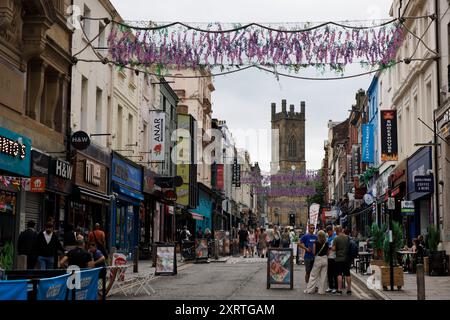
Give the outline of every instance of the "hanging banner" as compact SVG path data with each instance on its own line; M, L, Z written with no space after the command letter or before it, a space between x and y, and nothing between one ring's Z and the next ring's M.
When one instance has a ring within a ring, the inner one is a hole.
M317 204L315 203L310 206L309 219L309 223L314 225L315 226L317 225L319 214L320 208L320 204Z
M218 164L216 165L217 171L217 189L222 190L224 189L224 165L222 164Z
M374 161L374 125L372 124L366 124L362 125L362 162L369 163L373 163Z
M13 300L27 300L28 288L28 280L2 280L0 283L0 301Z
M37 293L37 300L66 300L67 289L67 283L70 273L66 275L59 276L57 277L44 279L40 279L38 286Z
M381 111L381 161L398 161L398 153L397 130L397 118L395 110L391 110L387 111Z
M360 146L358 145L353 145L352 148L352 155L353 175L359 175L360 173L360 162L361 164L360 157Z
M98 289L99 275L101 268L98 268L90 270L86 270L79 272L80 276L80 280L81 288L76 290L76 300L98 300Z
M236 186L236 187L240 187L241 185L241 171L240 173L241 167L239 163L238 165L238 161L236 157L234 159L232 170L232 184Z
M165 112L152 112L151 127L151 139L150 143L151 149L151 161L158 161L163 162L165 157Z

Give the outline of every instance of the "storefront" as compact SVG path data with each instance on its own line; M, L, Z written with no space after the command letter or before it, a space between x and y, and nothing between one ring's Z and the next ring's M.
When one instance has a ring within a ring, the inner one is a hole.
M21 220L25 220L25 218L21 213L23 210L25 194L24 185L25 180L21 179L23 177L30 177L31 157L31 139L0 127L0 222L0 252L7 243L15 244L19 233Z
M93 230L95 224L99 223L102 230L106 232L107 244L109 248L108 230L110 230L110 207L111 199L108 188L109 184L110 154L103 151L92 145L82 153L77 151L74 161L75 165L73 177L74 187L73 194L70 205L70 209L66 223L70 224L76 228L79 227L88 232Z
M389 195L389 178L392 173L394 169L394 165L391 165L385 169L379 176L377 180L376 192L377 196L377 212L376 221L378 221L378 225L381 226L384 224L388 223L387 208L387 203Z
M212 191L203 184L199 183L199 203L196 209L190 210L192 216L196 221L196 226L195 231L197 232L200 228L204 234L204 232L207 227L210 231L212 228Z
M414 228L415 221L414 216L410 216L402 213L402 201L406 200L407 196L407 188L406 183L407 179L406 170L406 159L398 163L398 164L393 171L390 180L390 184L392 188L391 193L391 197L395 198L396 208L394 217L398 217L403 227L403 233L404 239L408 244L411 248L413 238L411 232Z
M429 225L434 223L433 197L434 191L432 182L427 190L422 189L421 191L416 190L415 181L417 177L429 177L433 178L432 171L432 147L424 147L419 150L407 160L407 184L408 200L414 201L415 214L413 219L414 221L410 226L410 235L413 239L419 235L427 235Z
M123 253L131 259L134 248L139 243L140 229L139 215L141 206L141 202L145 199L142 193L142 168L138 165L116 153L113 153L111 171L112 191L115 197L115 201L113 202L112 215L111 242L112 246L116 248L117 252Z
M154 194L158 188L155 184L155 173L149 169L144 168L143 175L144 175L143 182L144 204L143 202L143 213L141 213L142 217L140 219L140 231L141 229L140 243L141 247L148 248L155 240L153 239L154 233L154 229L155 227L153 223L155 215L155 207L156 199Z

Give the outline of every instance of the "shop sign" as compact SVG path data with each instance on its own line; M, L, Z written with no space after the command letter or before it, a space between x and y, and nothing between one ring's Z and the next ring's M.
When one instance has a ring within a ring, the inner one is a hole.
M418 151L412 156L407 160L407 168L408 200L415 200L431 193L434 191L432 187L434 183L431 183L430 189L425 184L429 184L429 175L429 171L432 170L432 164L431 147L424 147ZM416 181L421 184L423 183L424 185L416 186ZM428 178L421 178L427 176ZM416 180L417 176L419 179ZM419 191L424 190L426 191Z
M168 190L164 192L164 199L168 201L176 201L177 199L177 194L172 190Z
M432 175L428 175L426 176L415 176L414 180L416 193L417 192L421 192L430 193L434 192L434 183L433 185L434 180Z
M398 161L398 154L397 131L397 115L395 110L385 110L381 112L381 161Z
M236 186L236 187L240 187L241 185L241 165L239 164L238 163L237 157L235 157L232 169L232 184Z
M148 193L149 194L153 193L155 190L155 173L149 169L145 168L144 171L144 187L143 185L144 192Z
M31 139L0 127L0 169L25 176L30 176L31 162Z
M73 179L72 178L73 167L68 162L60 160L53 160L54 168L53 172L56 176L69 180Z
M224 189L224 165L222 164L218 164L216 165L217 171L217 189L222 190Z
M90 144L90 138L88 134L86 132L82 131L77 131L70 137L71 144L75 149L79 150L83 150L88 148Z
M152 112L151 131L151 161L164 161L165 155L165 112Z
M92 185L99 187L101 183L101 166L89 160L86 160L85 165L85 182Z
M402 201L401 204L401 212L402 216L414 216L415 214L415 210L414 201Z
M372 124L366 124L362 125L362 162L369 163L373 163L374 161L374 125Z
M142 190L142 170L131 165L116 156L114 156L112 160L112 180L121 184L132 188L136 190Z
M30 190L31 192L40 193L45 192L46 186L46 181L45 177L31 177L30 186Z

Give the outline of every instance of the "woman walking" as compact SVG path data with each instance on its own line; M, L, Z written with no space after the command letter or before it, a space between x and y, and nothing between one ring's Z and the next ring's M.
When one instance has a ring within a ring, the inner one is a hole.
M313 267L309 281L306 289L303 293L311 294L315 292L315 288L318 287L318 293L322 295L325 294L327 283L328 252L329 246L327 241L325 232L321 230L318 234L318 238L313 246L313 252L315 256Z
M254 232L253 229L250 229L249 234L249 238L248 236L249 242L249 252L251 257L254 257L255 252L256 240L257 242L256 237Z
M268 236L264 228L261 228L261 231L259 237L258 242L260 253L260 257L263 258L267 256L266 253L268 238Z

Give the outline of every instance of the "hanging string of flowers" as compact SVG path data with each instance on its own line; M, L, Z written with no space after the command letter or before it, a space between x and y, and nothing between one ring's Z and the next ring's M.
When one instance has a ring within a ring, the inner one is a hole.
M257 24L233 31L219 32L227 28L219 24L209 24L208 28L211 32L188 29L182 25L175 25L159 29L135 29L125 25L114 25L108 39L109 52L113 60L120 65L141 66L145 67L156 66L167 68L178 68L223 67L250 65L267 66L287 66L296 71L303 67L311 66L322 67L327 64L331 70L342 71L348 64L359 63L369 67L387 67L395 58L396 53L402 42L405 34L400 24L394 23L375 28L357 29L349 29L334 25L329 25L305 31L293 32L286 29L275 30L260 28Z
M29 190L30 180L32 179L28 178L23 178L7 176L1 176L0 174L0 185L5 187L9 187L9 186L13 187L18 190Z

